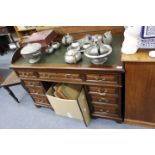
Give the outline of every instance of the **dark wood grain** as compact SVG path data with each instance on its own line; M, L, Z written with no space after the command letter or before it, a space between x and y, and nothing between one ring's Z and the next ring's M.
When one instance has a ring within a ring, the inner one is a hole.
M107 31L112 31L112 34L120 34L122 35L124 31L124 27L122 26L55 26L51 27L53 26L49 27L49 26L46 28L47 27L41 28L36 29L39 31L39 30L52 29L53 29L63 34L67 34L68 33L72 35L75 39L78 39L86 35L87 34L93 35L94 34L102 34Z
M155 63L135 62L126 62L125 65L126 74L124 75L126 76L125 83L125 119L126 121L131 123L131 122L135 123L144 124L154 123L155 126Z

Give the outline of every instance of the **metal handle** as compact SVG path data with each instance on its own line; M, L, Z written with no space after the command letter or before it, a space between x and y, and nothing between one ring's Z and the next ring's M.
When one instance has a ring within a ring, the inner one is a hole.
M100 102L109 102L109 100L104 98L100 98L99 101Z
M104 93L107 93L109 91L106 89L104 89Z
M107 113L109 113L109 110L104 111Z
M72 74L65 74L65 77L68 78L72 78Z
M105 94L109 91L106 89L103 90L103 92L101 88L97 90L99 91L97 92L101 93L105 93Z
M106 93L100 93L101 96L106 96L108 94Z
M104 112L109 113L109 110L105 110L105 111L102 109L98 110L101 112Z
M31 90L33 94L34 93L37 94L39 93L35 90Z
M97 77L96 80L99 81L106 81L106 78L101 78Z
M97 94L101 96L106 96L108 94L106 93L102 92L104 93L100 92L98 93Z

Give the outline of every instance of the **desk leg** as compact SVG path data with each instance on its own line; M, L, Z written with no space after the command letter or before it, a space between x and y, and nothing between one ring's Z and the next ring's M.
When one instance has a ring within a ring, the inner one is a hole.
M15 102L21 103L19 101L12 91L9 87L4 86L4 87L9 94L17 101Z

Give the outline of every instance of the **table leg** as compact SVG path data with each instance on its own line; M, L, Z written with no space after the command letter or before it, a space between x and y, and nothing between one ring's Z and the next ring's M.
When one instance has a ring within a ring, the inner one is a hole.
M9 87L4 86L4 87L11 96L19 103L21 103L19 101L12 91Z

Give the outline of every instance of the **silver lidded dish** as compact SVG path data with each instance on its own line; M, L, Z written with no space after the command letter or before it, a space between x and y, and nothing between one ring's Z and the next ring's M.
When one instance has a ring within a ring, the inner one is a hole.
M72 50L78 50L79 51L81 47L80 48L80 43L78 41L74 41L67 49L67 51Z
M29 63L33 63L31 64L38 62L41 58L41 53L42 55L41 50L42 47L40 43L30 43L28 44L21 49L21 52L20 52L23 57L23 58L27 59Z
M82 55L81 54L78 50L72 49L68 51L67 51L65 55L65 62L71 64L75 64L82 59Z
M95 64L99 65L97 64L102 64L106 62L108 59L108 57L106 57L112 53L112 47L109 45L103 45L105 50L104 53L102 50L102 53L98 51L99 49L95 46L93 46L87 49L84 53L85 56L91 60L91 63Z

